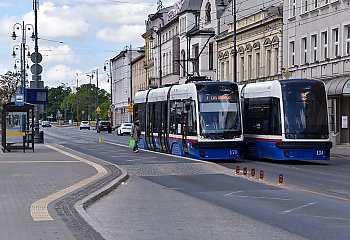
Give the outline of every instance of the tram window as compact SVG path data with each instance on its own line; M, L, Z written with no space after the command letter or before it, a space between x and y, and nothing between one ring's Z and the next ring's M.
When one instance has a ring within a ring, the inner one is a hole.
M182 113L184 110L184 105L182 101L181 100L177 100L175 101L171 101L170 106L171 107L170 112L170 133L173 134L180 134L182 133L181 124L182 117Z
M269 122L269 98L256 98L254 99L245 99L244 104L244 129L245 133L250 134L261 134L266 135L268 134Z
M282 134L281 119L280 104L280 100L281 99L272 97L271 99L270 97L270 112L269 121L270 119L269 128L269 134L274 135L280 135Z
M161 128L161 102L156 102L158 103L154 103L154 115L153 128L153 132L159 132L160 126Z
M140 127L141 131L145 131L145 123L146 115L145 117L146 109L146 105L145 103L141 103L139 104L135 104L135 115L140 121Z
M195 101L191 101L190 104L190 109L187 113L187 117L188 133L189 136L196 136L197 134L197 126L195 106Z

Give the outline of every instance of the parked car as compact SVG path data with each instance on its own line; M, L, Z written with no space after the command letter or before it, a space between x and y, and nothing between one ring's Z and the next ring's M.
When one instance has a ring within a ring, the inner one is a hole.
M81 121L80 126L80 130L85 129L91 130L90 129L90 125L89 121Z
M98 134L99 133L102 131L108 131L108 133L111 133L112 131L112 124L108 121L99 121L99 122L96 128Z
M131 132L132 123L122 123L120 127L117 128L117 135L130 134Z
M51 127L51 122L49 121L42 121L41 124L42 127Z

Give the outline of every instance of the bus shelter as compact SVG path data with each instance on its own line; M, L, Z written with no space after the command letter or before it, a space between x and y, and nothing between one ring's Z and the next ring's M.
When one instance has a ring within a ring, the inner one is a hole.
M32 104L26 103L19 105L15 104L15 102L11 102L3 105L2 116L2 125L1 123L2 131L2 148L3 152L10 151L15 149L19 149L24 151L24 153L26 149L32 149L34 153L34 123L34 105Z

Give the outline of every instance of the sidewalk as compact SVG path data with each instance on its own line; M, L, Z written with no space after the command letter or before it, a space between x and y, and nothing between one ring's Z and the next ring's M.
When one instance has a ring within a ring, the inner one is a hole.
M334 145L331 150L331 158L334 157L350 157L350 145L348 144L345 144L341 145Z
M64 148L60 146L37 144L34 152L15 151L7 153L0 152L0 214L0 239L34 239L103 239L103 237L85 221L82 215L86 214L82 208L109 192L127 178L127 174L110 163Z

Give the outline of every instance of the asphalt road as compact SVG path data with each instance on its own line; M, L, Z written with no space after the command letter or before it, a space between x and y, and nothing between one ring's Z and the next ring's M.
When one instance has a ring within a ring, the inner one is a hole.
M114 133L110 134L104 132L99 134L92 130L80 130L76 128L53 128L45 129L45 141L54 142L119 165L129 173L130 179L118 189L89 208L88 213L96 219L113 239L253 239L350 239L350 159L342 155L336 155L328 162L289 162L279 163L266 161L260 162L245 160L234 162L209 163L142 151L136 155L126 146L129 136L118 136ZM261 181L240 175L235 175L236 166L249 169L255 168L257 173L263 169L265 178ZM277 185L278 177L282 173L284 177L284 186ZM105 143L99 143L97 138L102 138Z

